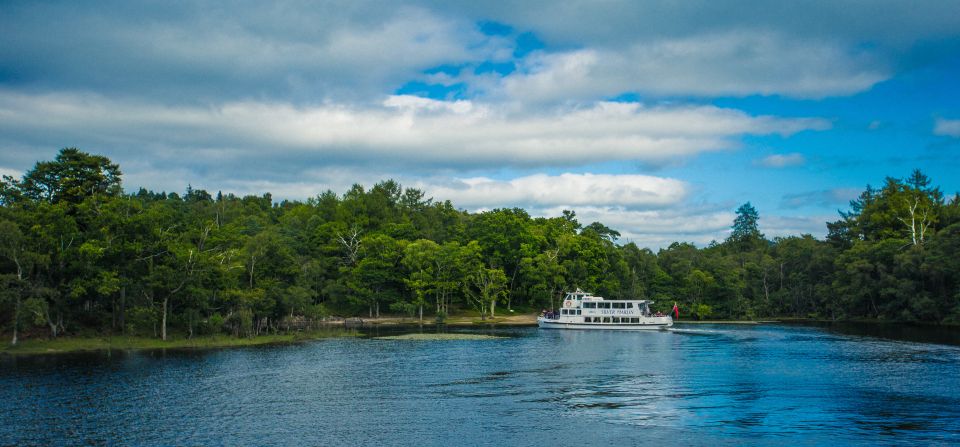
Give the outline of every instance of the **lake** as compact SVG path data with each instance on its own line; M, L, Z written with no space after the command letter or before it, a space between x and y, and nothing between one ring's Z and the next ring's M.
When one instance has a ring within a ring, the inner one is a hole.
M423 340L331 339L292 345L198 351L123 352L7 358L0 359L0 445L491 445L693 445L960 444L960 345L879 338L846 328L779 325L677 325L670 331L638 332L540 330L530 327L486 331L506 338L491 340Z

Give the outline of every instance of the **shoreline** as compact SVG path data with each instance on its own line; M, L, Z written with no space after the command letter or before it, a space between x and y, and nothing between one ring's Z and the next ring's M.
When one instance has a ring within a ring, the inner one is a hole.
M510 314L484 320L474 316L463 316L451 317L441 324L432 319L419 320L407 317L354 318L328 324L322 329L284 334L262 335L248 338L225 335L208 335L191 338L177 337L165 341L154 338L116 335L90 336L65 336L55 339L42 338L21 340L17 346L11 346L7 341L0 346L0 358L24 355L42 355L108 351L115 350L128 351L173 349L178 350L213 349L269 345L283 345L321 339L364 336L363 329L388 328L404 329L408 328L445 326L455 328L536 327L537 314ZM734 325L789 324L902 324L918 326L943 326L920 323L900 323L893 321L857 320L830 320L784 318L759 320L678 320L675 325L723 324Z
M21 340L15 347L5 343L0 349L0 358L7 356L36 355L49 355L111 351L174 350L194 350L273 345L283 345L315 340L361 336L362 334L352 329L335 329L284 334L263 335L252 337L235 337L227 335L200 336L192 338L171 338L166 341L148 337L124 336L66 336L55 339L33 339Z

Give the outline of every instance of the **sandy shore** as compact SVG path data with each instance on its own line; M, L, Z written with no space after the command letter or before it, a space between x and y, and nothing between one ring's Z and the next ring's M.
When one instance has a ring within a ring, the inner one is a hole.
M501 325L506 326L532 326L536 325L537 314L510 314L506 315L499 315L495 318L489 318L482 320L478 317L468 317L456 316L447 318L445 324L449 326ZM425 317L422 322L416 318L384 317L379 318L362 318L356 321L361 322L363 326L372 325L381 325L385 326L396 325L436 325L435 319Z

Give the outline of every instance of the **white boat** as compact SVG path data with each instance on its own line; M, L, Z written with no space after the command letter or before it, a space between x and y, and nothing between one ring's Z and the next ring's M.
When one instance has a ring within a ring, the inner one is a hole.
M646 300L608 300L577 289L576 291L567 293L559 311L553 312L545 312L537 318L539 328L560 329L595 329L640 330L663 329L673 325L673 317L658 313L651 313L650 306L653 302Z

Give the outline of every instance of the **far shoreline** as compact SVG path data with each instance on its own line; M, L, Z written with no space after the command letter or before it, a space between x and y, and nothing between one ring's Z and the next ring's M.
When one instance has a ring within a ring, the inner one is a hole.
M316 330L262 335L251 337L235 337L221 334L192 337L176 336L165 341L156 338L118 335L88 335L62 336L55 339L39 338L22 339L18 345L12 346L7 342L0 346L0 358L6 357L114 351L185 350L196 350L275 345L287 345L316 340L350 337L364 337L363 329L393 329L402 330L428 327L435 328L446 327L460 329L475 329L537 327L537 315L524 313L493 317L483 319L473 316L453 316L440 323L433 319L420 320L408 317L350 318L328 323ZM917 322L902 322L883 320L831 320L786 317L774 319L754 320L677 320L674 325L740 325L747 326L769 324L825 325L838 324L858 324L873 325L896 324L911 326L942 327L960 329L960 326Z

